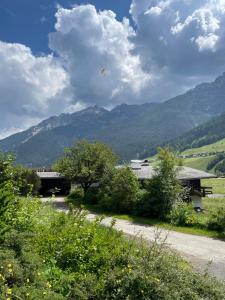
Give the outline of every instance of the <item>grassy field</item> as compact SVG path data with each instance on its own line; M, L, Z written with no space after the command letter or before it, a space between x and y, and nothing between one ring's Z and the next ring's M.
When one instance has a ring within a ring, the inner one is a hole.
M216 178L214 179L208 179L202 180L202 186L206 186L214 188L213 189L213 193L216 194L225 194L225 178Z
M225 139L223 139L215 143L208 145L203 146L198 148L189 149L183 152L182 153L182 154L187 155L195 154L199 153L208 152L216 152L225 151Z
M223 198L204 198L203 201L203 207L206 211L210 209L223 208L225 208L225 197Z
M207 170L207 167L208 163L216 156L209 156L205 157L201 157L187 158L183 159L183 165L189 167L194 168L205 171Z

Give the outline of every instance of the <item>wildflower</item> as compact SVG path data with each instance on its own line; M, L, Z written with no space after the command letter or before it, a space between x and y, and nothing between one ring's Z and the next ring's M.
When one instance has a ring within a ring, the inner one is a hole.
M9 264L7 265L9 269L10 268L12 267L12 264Z
M39 272L36 274L39 276L41 276L41 273Z
M52 286L48 281L47 284L46 284L48 288L51 288Z
M27 281L28 284L30 281L28 277L26 281Z
M10 300L12 299L8 297L7 299L6 297L6 300Z
M10 268L8 269L9 273L12 273L14 271L12 270L14 269Z
M7 292L8 295L11 295L12 293L12 289L8 289Z
M46 295L46 292L43 292L43 295Z

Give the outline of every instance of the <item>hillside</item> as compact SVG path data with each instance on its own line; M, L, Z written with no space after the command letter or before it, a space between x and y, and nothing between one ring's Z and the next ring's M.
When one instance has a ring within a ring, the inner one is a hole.
M224 172L225 160L225 112L219 116L197 127L189 132L178 138L169 143L170 146L181 152L180 156L184 158L184 165L207 171L215 172L219 174Z
M21 133L16 134L0 141L0 150L14 152L17 156L17 162L30 166L47 166L52 164L61 154L64 148L72 145L78 139L84 138L91 141L100 140L112 147L114 151L118 153L122 159L128 159L148 156L154 152L156 146L180 136L188 131L218 115L225 110L225 74L224 74L211 83L205 83L200 85L184 94L159 104L128 105L124 104L116 107L110 111L96 106L71 114L63 114L59 116L52 117L29 129ZM211 139L216 138L209 131ZM207 132L208 128L204 128L204 124L203 129Z

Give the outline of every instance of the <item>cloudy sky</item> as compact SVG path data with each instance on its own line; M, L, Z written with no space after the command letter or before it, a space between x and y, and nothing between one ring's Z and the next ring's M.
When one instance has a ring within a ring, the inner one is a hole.
M193 87L199 83L212 80L225 71L225 0L105 0L75 1L63 0L59 1L45 0L1 0L0 5L0 138L24 129L50 116L64 112L73 112L94 104L110 108L121 103L139 103L164 101Z

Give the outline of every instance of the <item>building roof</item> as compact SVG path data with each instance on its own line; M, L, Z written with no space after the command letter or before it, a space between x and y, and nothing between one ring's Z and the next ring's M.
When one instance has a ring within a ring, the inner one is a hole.
M191 168L182 166L183 167L178 167L178 176L177 176L179 180L189 180L202 179L214 178L218 177L214 175L206 172ZM146 180L150 179L154 176L155 172L155 171L154 167L150 165L146 162L136 161L132 161L130 165L130 166L137 177L141 180ZM64 176L57 172L40 172L40 171L36 174L42 179L55 179L64 178ZM121 168L125 166L119 166L116 168Z
M45 179L55 179L64 178L64 176L57 172L47 172L43 171L43 172L38 171L37 174L40 177L38 178Z
M177 176L179 180L189 180L202 179L214 178L218 177L214 175L203 171L187 167L181 166L183 167L178 167L178 176ZM140 180L150 179L154 176L155 172L154 167L150 165L145 162L142 163L138 162L131 162L130 166L136 175Z

